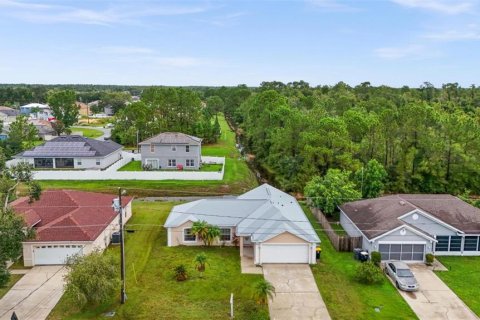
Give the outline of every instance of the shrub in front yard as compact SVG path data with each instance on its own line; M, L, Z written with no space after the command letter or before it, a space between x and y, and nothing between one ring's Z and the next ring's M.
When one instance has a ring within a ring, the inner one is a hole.
M426 257L426 264L430 266L431 265L432 265L434 261L434 257L435 258L433 254L429 253L427 253L425 257Z
M174 268L175 278L178 281L183 281L187 280L187 271L185 265L181 264Z
M253 295L257 303L262 305L267 304L269 296L272 300L275 293L275 287L268 281L264 279L261 280L254 284L254 293Z
M373 262L369 261L362 263L357 267L355 278L358 281L365 284L374 284L383 282L384 278L384 276L380 268L376 266Z
M11 275L9 271L6 267L6 264L2 264L4 265L0 265L0 287L2 287L6 286L10 279Z
M371 257L371 261L377 266L380 266L381 260L381 253L377 251L372 251L370 257Z

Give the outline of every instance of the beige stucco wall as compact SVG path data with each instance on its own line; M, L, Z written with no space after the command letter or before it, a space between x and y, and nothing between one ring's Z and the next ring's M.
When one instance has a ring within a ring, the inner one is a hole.
M191 221L188 221L177 227L173 228L168 228L167 233L168 231L169 242L168 240L169 246L177 246L181 245L190 246L199 246L203 245L203 241L197 238L196 242L183 242L183 233L185 228L191 228L193 224ZM234 244L230 241L224 241L216 240L212 245L223 245L230 246ZM231 236L232 241L235 234L235 227L221 227L224 228L232 228Z
M308 243L308 242L288 232L284 232L284 233L278 235L264 242L265 243Z

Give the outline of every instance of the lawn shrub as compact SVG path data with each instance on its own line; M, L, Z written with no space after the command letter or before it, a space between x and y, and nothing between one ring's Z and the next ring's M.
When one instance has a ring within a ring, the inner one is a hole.
M426 264L430 266L431 265L432 265L434 261L434 257L435 258L433 254L429 253L427 253L426 256Z
M7 269L5 264L1 266L0 267L0 287L2 287L6 286L10 279L11 275L8 269Z
M372 261L366 261L368 262L361 263L357 268L355 276L356 280L362 283L367 284L377 284L383 282L384 278L383 274L380 268L375 265Z
M380 266L381 260L381 253L377 251L372 251L370 257L371 257L371 261L377 266Z

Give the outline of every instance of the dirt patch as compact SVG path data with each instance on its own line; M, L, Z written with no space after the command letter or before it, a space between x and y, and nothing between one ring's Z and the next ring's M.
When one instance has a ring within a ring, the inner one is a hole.
M406 292L406 294L410 297L408 298L417 299L416 293L414 292Z

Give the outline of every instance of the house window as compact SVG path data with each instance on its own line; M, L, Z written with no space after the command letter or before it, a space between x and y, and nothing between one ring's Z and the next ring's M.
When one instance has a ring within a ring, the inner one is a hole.
M188 152L190 152L190 146L188 145L185 146L185 151Z
M155 145L154 144L150 144L150 152L153 153L155 152Z
M146 165L151 166L152 169L157 169L159 168L158 159L146 159Z
M436 251L449 251L449 236L437 236L436 238L438 242L437 241L436 247Z
M169 159L168 162L168 166L171 167L176 167L176 159Z
M451 236L450 239L450 251L461 251L462 236Z
M220 240L223 241L231 241L231 229L229 228L221 228L220 231Z
M171 149L174 153L176 151L176 147L177 146L173 145L172 144Z
M74 159L72 158L56 158L55 160L55 164L56 168L74 168Z
M100 165L101 164L100 160L97 160L96 163L96 165Z
M80 160L78 160L77 163L77 165L82 165L82 161Z
M464 251L479 251L478 245L479 239L480 237L476 236L465 236L464 243Z
M34 158L34 167L37 168L53 168L53 159L51 158Z
M194 242L196 241L196 237L193 233L192 235L192 229L190 228L185 228L183 234L184 232L184 242Z
M194 159L186 159L186 167L193 167L195 166L194 161Z

